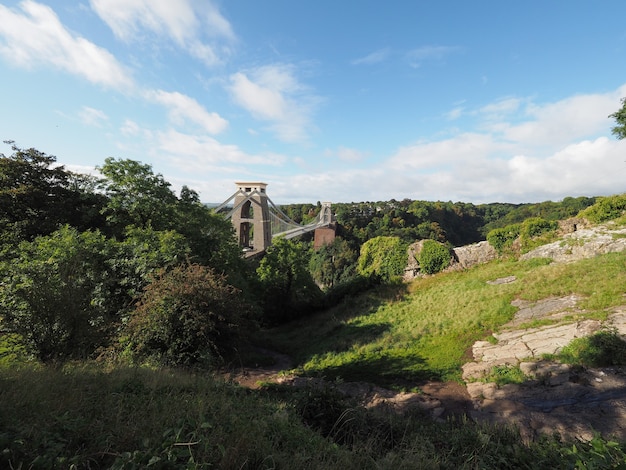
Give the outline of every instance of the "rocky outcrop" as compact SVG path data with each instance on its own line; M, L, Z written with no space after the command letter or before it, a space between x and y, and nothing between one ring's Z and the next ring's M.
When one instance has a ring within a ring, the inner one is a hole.
M450 266L443 271L456 271L466 269L476 265L486 263L495 259L499 256L497 252L487 241L482 241L477 243L452 249ZM420 268L418 258L425 240L420 240L410 245L407 250L408 260L404 271L403 280L408 281L420 276Z
M477 420L517 426L526 438L531 439L537 435L558 433L564 437L590 440L597 431L605 437L615 437L621 440L626 439L626 368L582 369L544 359L545 355L556 354L574 339L590 335L604 327L613 328L621 335L626 334L626 306L615 309L605 322L589 319L575 319L585 312L577 306L582 297L571 295L566 297L546 299L538 302L513 301L519 309L512 321L503 327L502 332L493 335L493 341L477 341L472 348L473 361L462 366L468 393L474 402L474 410L469 414ZM496 366L518 367L527 379L521 384L498 385L485 380ZM554 321L554 324L528 328L533 321Z
M492 261L498 257L497 251L490 245L488 241L482 241L477 243L465 246L454 248L453 251L454 258L452 263L447 270L459 270L466 269L479 264L483 264Z
M603 225L590 228L584 228L565 234L561 240L548 244L542 246L520 256L520 260L525 260L533 258L549 258L557 262L570 262L593 257L602 254L613 252L620 252L626 250L626 228L619 228L608 225Z

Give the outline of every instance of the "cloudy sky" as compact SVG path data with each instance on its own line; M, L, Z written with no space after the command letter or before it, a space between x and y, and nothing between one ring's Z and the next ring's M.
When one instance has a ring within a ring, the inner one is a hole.
M614 121L607 116L620 108L626 89L626 1L530 0L524 2L448 0L314 0L82 0L0 0L0 140L14 140L19 147L34 147L54 156L69 169L87 173L110 157L134 159L149 164L178 190L184 184L199 192L203 202L224 202L235 190L235 181L268 182L268 194L275 203L377 201L404 198L482 203L556 201L568 196L606 195L626 192L626 143L610 135ZM10 146L0 143L0 153L11 154Z

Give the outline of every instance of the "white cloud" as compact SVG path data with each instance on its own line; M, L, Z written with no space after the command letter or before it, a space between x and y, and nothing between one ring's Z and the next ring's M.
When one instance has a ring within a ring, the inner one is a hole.
M445 114L446 118L447 119L452 121L458 119L463 115L464 109L463 107L456 107L451 110Z
M108 117L103 111L93 108L87 106L83 106L79 113L79 116L83 123L90 126L101 127L104 122L108 121Z
M520 124L506 126L503 132L504 137L512 141L539 144L554 144L563 145L574 140L595 135L608 127L610 123L609 114L615 110L618 99L618 93L611 93L607 94L594 94L573 96L557 102L544 105L529 105L526 111L530 119Z
M228 46L235 38L231 25L221 14L213 2L204 0L90 0L93 9L110 28L117 37L124 41L141 40L146 31L155 35L168 38L192 55L210 66L222 61L222 55L227 55L229 51ZM215 43L219 40L225 41L225 44Z
M285 157L277 154L270 153L263 155L251 155L241 150L238 146L230 144L224 144L211 137L205 136L186 134L171 129L157 134L157 144L159 153L167 153L180 170L189 173L206 173L210 170L209 166L219 166L235 164L240 165L262 165L279 166L285 162Z
M249 71L236 73L230 76L230 91L236 103L248 111L257 119L271 123L271 128L281 140L289 142L304 141L307 137L307 132L310 125L310 117L317 102L318 98L310 94L305 86L299 83L294 74L294 66L279 64L260 67Z
M384 48L385 49L380 49L369 54L363 57L353 60L350 64L357 65L371 65L382 62L388 58L390 54L390 49Z
M177 92L168 92L161 90L153 90L146 92L145 96L149 101L156 102L165 106L169 109L169 117L176 125L182 125L185 121L189 121L199 125L202 129L211 134L218 134L227 128L229 122L214 112L209 112L200 104L195 99Z
M132 87L133 81L128 71L106 50L81 37L69 32L61 23L58 17L50 7L31 0L25 0L19 4L21 11L13 10L0 4L0 55L17 66L30 68L42 64L47 64L72 74L80 76L93 83L122 90Z
M430 45L419 47L409 51L406 55L406 59L410 66L416 68L426 61L440 61L450 54L458 51L459 47L449 46L443 46Z
M479 120L477 126L481 131L461 133L450 138L427 140L401 147L388 159L371 168L361 165L357 168L335 168L331 171L296 175L290 179L287 187L281 189L285 195L299 195L302 201L323 200L345 202L367 200L373 201L405 198L431 200L446 200L480 203L497 202L523 203L562 199L567 196L591 196L623 193L626 179L626 140L618 141L609 137L612 123L605 117L620 107L619 97L626 95L626 85L612 92L575 96L551 103L533 103L529 100L503 99L483 107L472 115ZM487 116L489 121L496 115L510 120L501 122L501 127L483 127L480 119ZM523 113L524 124L511 123L518 113Z
M352 163L360 161L365 158L365 154L357 149L349 148L341 146L334 150L328 149L325 151L325 155L329 157L337 157L339 160Z
M449 139L438 141L431 141L419 142L413 145L402 147L389 159L388 164L395 169L411 169L423 171L456 164L460 162L467 162L476 161L511 148L508 144L496 141L489 135L475 133L464 133Z

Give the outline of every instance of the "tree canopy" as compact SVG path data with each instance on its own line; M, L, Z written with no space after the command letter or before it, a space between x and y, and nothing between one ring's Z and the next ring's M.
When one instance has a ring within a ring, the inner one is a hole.
M615 120L617 125L612 128L612 134L616 136L619 140L626 138L626 97L621 99L622 107L618 111L608 116Z

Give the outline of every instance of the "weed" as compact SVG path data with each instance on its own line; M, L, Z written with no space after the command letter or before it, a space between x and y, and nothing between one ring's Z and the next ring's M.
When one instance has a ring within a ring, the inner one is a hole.
M514 366L507 364L503 365L498 365L493 367L490 372L485 378L485 382L494 382L499 386L507 384L518 384L523 383L527 378L518 366Z

